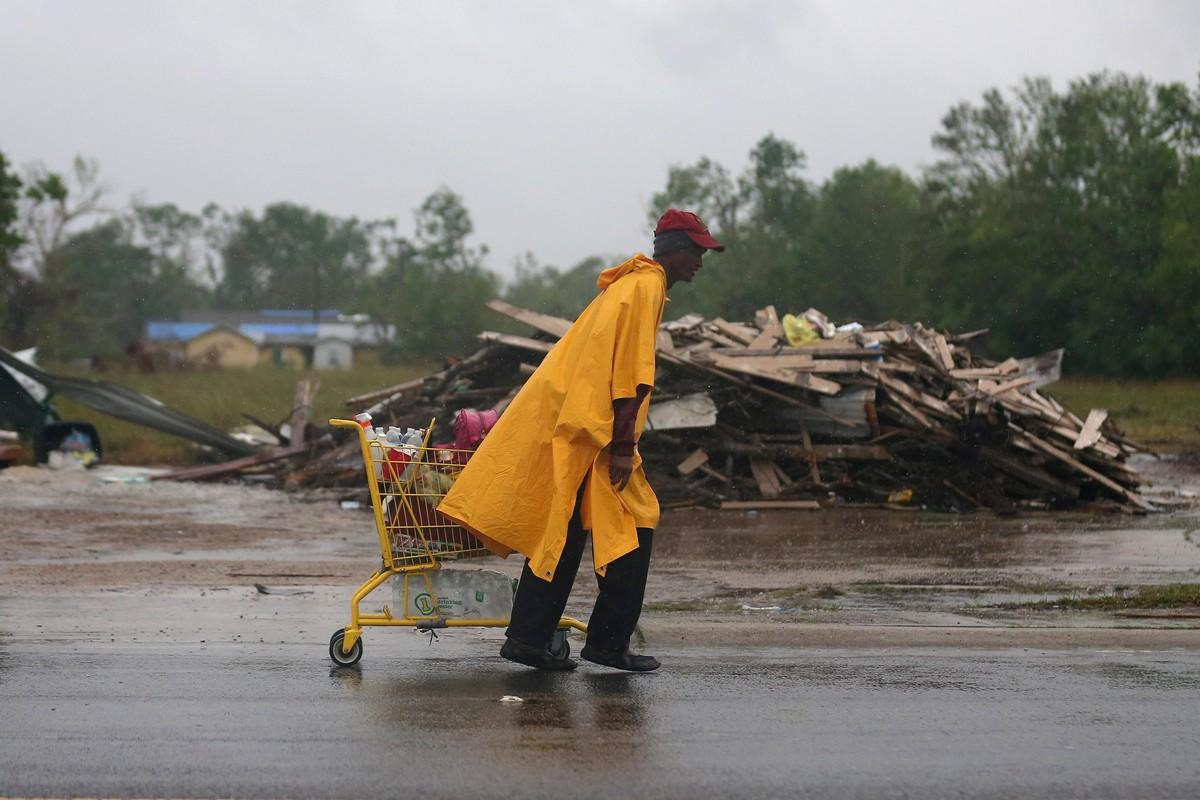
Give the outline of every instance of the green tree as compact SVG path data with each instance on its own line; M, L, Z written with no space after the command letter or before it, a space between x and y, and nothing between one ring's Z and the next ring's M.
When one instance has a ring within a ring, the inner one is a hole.
M429 196L415 213L415 235L413 240L394 236L380 246L387 260L381 271L363 284L358 306L383 322L396 326L397 335L390 350L391 355L401 358L425 358L455 355L475 347L475 335L495 322L484 304L498 293L498 279L482 266L487 247L472 247L468 241L473 232L473 224L461 197L443 187Z
M32 277L17 270L12 263L12 257L23 242L18 226L21 181L10 169L10 164L0 151L0 345L8 347L25 347L29 342L29 312L36 286Z
M951 109L933 143L947 155L928 174L926 204L932 236L920 279L923 302L931 321L952 326L992 327L992 344L1002 351L1031 352L1065 344L1071 352L1070 365L1084 371L1131 374L1173 371L1159 358L1156 344L1171 333L1157 330L1189 292L1196 279L1175 268L1176 292L1164 297L1154 277L1164 256L1164 221L1170 217L1170 201L1188 179L1187 165L1197 154L1195 133L1200 105L1182 84L1156 85L1143 78L1103 73L1073 82L1060 94L1046 80L1028 80L1008 98L993 89L978 107L964 104Z
M60 359L84 356L120 357L127 344L140 338L145 320L155 316L168 316L178 312L172 298L160 292L155 280L155 260L151 251L130 243L125 227L115 218L74 235L57 248L48 262L43 279L46 291L55 299L44 320L39 341L51 358Z
M811 303L836 319L854 319L876 322L892 318L904 319L915 312L907 272L921 234L921 199L919 186L900 170L870 160L860 166L838 169L820 189L809 229L805 234L811 255L804 281Z
M265 208L259 217L246 210L228 218L221 242L223 269L215 300L224 308L254 309L263 307L305 309L345 307L353 301L372 264L373 236L388 223L363 222L355 218L339 218L292 203L276 203Z
M17 229L18 211L18 200L20 196L21 181L10 169L11 165L0 150L0 264L7 265L9 257L23 241Z
M516 305L573 320L595 297L598 291L596 284L599 273L605 268L620 262L621 258L606 259L600 256L590 256L566 271L562 271L552 266L540 266L531 254L527 253L517 262L515 280L505 289L505 299Z
M652 221L668 206L699 212L729 253L709 255L701 278L696 283L672 288L671 317L691 311L737 318L749 318L756 309L771 303L786 309L807 300L811 284L805 269L809 258L805 234L813 209L813 190L803 175L806 155L795 145L769 133L750 150L748 167L735 180L725 167L704 157L691 166L671 166L665 190L653 197L649 215Z
M40 275L58 249L74 231L79 229L81 223L94 221L108 213L102 204L107 191L100 178L100 166L95 160L77 156L66 174L51 171L39 162L26 167L24 195L21 200L20 219L21 234L25 247L24 259L33 274Z

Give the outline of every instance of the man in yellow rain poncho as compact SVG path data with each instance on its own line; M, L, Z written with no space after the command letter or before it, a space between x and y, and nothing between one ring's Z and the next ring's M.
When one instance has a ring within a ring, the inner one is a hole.
M515 551L527 556L501 656L540 669L574 669L572 659L549 652L548 646L564 610L590 530L599 591L581 657L595 663L636 672L657 669L657 658L629 653L629 641L641 612L653 534L659 515L658 502L645 477L636 445L646 420L649 394L654 385L656 340L668 288L677 281L692 281L707 250L724 250L697 215L671 208L661 217L655 231L653 260L641 254L600 274L597 295L529 379L461 473L438 510L470 529L492 550L503 557Z

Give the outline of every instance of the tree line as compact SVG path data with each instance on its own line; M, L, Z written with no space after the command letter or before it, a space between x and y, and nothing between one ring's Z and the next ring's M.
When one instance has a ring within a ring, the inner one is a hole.
M1200 350L1190 340L1200 321L1200 88L1101 72L1057 90L1045 79L1028 79L1007 93L994 89L948 110L932 139L938 160L915 175L872 161L839 169L819 184L806 177L806 155L798 145L771 134L762 137L739 172L708 158L671 167L647 214L648 230L663 207L696 209L729 249L711 257L697 283L673 288L669 317L692 311L742 320L769 302L782 312L817 307L836 320L914 320L957 330L990 328L989 346L997 355L1026 355L1065 345L1069 370L1082 373L1145 376L1193 375L1200 371ZM598 270L628 255L590 255L568 269L540 264L531 253L518 260L515 278L506 284L486 267L488 248L472 244L473 223L461 197L442 187L415 209L412 229L402 233L396 221L342 218L292 203L271 204L258 213L210 206L195 214L165 203L108 210L98 167L82 159L62 174L35 165L18 174L0 153L0 337L11 346L38 344L52 357L119 353L150 318L168 318L190 308L336 308L367 313L398 328L388 353L397 357L450 355L471 348L474 332L500 324L482 305L494 295L546 312L572 317L594 296Z

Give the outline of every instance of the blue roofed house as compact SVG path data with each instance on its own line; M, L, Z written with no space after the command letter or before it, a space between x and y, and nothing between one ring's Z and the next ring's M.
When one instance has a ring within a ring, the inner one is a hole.
M381 345L394 336L394 326L381 325L365 315L345 315L336 310L302 311L283 309L268 309L257 311L186 311L178 321L151 321L146 326L145 351L158 360L176 366L219 368L253 367L261 363L320 369L347 369L357 363L375 361Z

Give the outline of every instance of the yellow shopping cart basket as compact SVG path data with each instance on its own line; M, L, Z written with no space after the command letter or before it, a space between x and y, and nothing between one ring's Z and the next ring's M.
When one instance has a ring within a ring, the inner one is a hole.
M340 667L356 665L363 656L362 628L370 626L412 627L425 631L454 627L507 627L508 618L447 617L444 613L431 576L446 561L490 556L490 552L468 531L436 510L470 456L470 451L429 447L436 419L430 423L421 446L393 447L368 437L366 430L353 420L330 419L330 426L356 431L369 490L382 561L380 568L358 588L351 599L350 624L333 633L328 647L331 660ZM406 602L399 617L385 606L381 613L361 613L359 604L376 589L392 578L403 581L403 597L408 598L413 588L428 596L416 616L410 613L414 606ZM565 635L570 628L586 633L586 626L576 619L563 617L549 649L563 658L571 651Z

